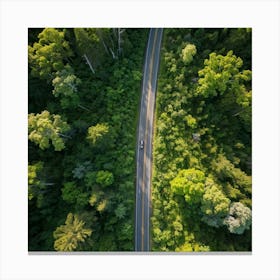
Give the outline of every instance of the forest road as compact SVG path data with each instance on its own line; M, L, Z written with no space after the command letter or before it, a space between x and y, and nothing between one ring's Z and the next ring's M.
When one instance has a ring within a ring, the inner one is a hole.
M161 28L151 28L147 45L143 76L142 89L141 105L139 118L138 131L137 164L136 187L135 229L135 251L150 251L150 221L151 203L150 199L151 195L151 191L152 159L153 124L157 79L160 56L160 51L163 29Z

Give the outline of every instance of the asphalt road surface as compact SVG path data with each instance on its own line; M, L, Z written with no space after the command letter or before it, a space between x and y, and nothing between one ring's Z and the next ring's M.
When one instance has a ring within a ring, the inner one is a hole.
M144 67L142 91L140 114L139 118L138 135L137 162L136 193L135 229L135 251L150 251L150 221L151 201L150 203L151 189L150 187L151 183L152 161L152 148L153 126L153 122L155 105L155 101L157 78L160 55L160 49L163 29L155 28L156 29L151 28L146 51L146 55Z

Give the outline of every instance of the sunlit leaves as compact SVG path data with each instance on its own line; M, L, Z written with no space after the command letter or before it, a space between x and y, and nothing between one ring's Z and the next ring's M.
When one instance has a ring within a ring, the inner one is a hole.
M197 126L197 122L195 118L191 115L190 114L185 117L185 118L187 125L191 128L195 128Z
M102 200L102 202L101 200L97 206L97 211L99 211L101 213L105 211L107 209L108 205L108 201L105 199Z
M220 55L215 54L217 53L211 53L208 60L207 58L204 63L205 65L204 69L200 70L198 73L200 77L198 81L199 85L197 89L197 93L205 97L221 95L226 94L224 93L229 92L232 94L236 93L237 94L240 89L244 89L243 83L250 80L251 73L252 72L248 70L244 71L239 71L243 63L241 58L235 56L232 51L229 51L226 56Z
M226 239L229 233L224 223L225 218L229 215L230 203L239 201L249 206L251 202L251 177L247 175L250 149L251 105L252 94L251 89L251 71L246 69L243 65L250 65L249 60L251 56L250 44L247 45L250 35L240 36L237 41L230 45L227 36L236 37L231 30L221 29L185 29L166 29L162 52L162 65L159 77L159 89L157 93L156 120L156 133L154 138L153 199L153 214L152 218L153 230L153 249L157 251L168 251L241 250L249 250L251 244L246 239L249 235L242 240L232 236L231 240ZM195 182L183 175L183 171L191 169L203 172L204 178ZM176 216L182 217L179 221L175 221ZM241 54L245 53L249 54L244 58ZM243 28L238 34L245 33ZM169 207L174 201L173 208Z
M38 163L32 165L28 165L28 196L29 200L33 199L36 195L39 190L40 184L40 180L38 176L39 172L41 171L43 167L43 163L42 162L38 162Z
M63 69L65 60L71 56L72 56L72 52L70 48L69 43L65 40L64 36L64 32L53 28L45 28L38 36L39 42L34 43L34 45L28 47L28 60L32 70L32 75L40 77L40 78L50 80L54 72L58 71Z
M96 175L96 183L97 183L102 186L106 187L112 185L114 181L114 178L112 173L108 171L98 171Z
M197 52L196 47L195 45L191 44L186 44L186 45L182 50L182 59L185 64L189 64L193 59L193 57L196 53Z
M96 193L92 193L89 199L89 204L92 206L94 206L98 200L98 195Z
M72 68L67 64L64 68L63 70L56 72L56 76L52 81L53 87L54 85L53 93L55 97L59 97L62 108L69 108L77 106L80 100L78 93L78 86L81 82L81 80L74 75L74 72Z
M100 139L104 136L109 132L109 128L108 124L104 123L101 123L94 126L89 127L88 130L88 134L87 138L90 142L91 144L95 145L98 141Z
M203 172L199 170L191 169L186 169L188 170L183 170L179 171L178 175L170 182L171 188L171 189L175 194L184 195L185 199L187 203L192 204L200 202L200 200L204 192L205 186L205 176Z
M191 233L185 232L185 240L184 244L179 247L178 247L174 250L177 252L206 252L210 251L210 250L209 246L207 246L195 240L195 237L193 233Z
M70 213L69 213L66 220L64 225L59 226L54 232L53 235L55 240L54 245L54 249L57 251L75 251L81 243L85 242L87 238L91 236L92 232L92 230L88 228L85 227L85 222L79 219L78 215Z
M219 227L223 224L223 220L228 213L229 209L230 201L224 194L219 186L216 185L212 180L208 179L207 186L204 194L202 198L202 202L201 209L203 216L202 220L209 225L215 227Z
M54 147L55 151L59 151L63 150L65 146L64 141L62 138L64 133L70 129L69 125L64 121L63 121L59 115L51 115L48 111L44 110L41 114L34 114L32 113L28 115L28 127L29 137L28 135L29 140L40 146L39 147L43 150L50 147L51 142Z

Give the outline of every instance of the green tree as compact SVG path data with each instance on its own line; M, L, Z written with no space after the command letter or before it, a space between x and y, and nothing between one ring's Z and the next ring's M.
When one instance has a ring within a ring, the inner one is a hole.
M247 69L251 69L252 43L252 29L250 28L224 28L223 32L222 33L227 35L222 43L222 48L226 48L228 50L234 50L234 53L241 57L244 62L244 68Z
M204 192L205 186L205 176L203 172L199 170L193 169L187 169L179 171L178 175L170 182L171 188L171 189L175 194L184 195L186 201L190 204L192 204L199 203Z
M99 39L96 33L96 29L78 28L74 28L74 32L75 36L76 44L80 53L89 55L92 52L96 51L96 46L99 42Z
M85 182L87 187L92 188L96 183L96 176L97 172L95 171L90 171L86 173L85 176Z
M75 28L74 31L76 42L78 49L79 53L84 57L91 70L94 74L98 71L95 70L102 65L109 57L110 60L118 58L122 52L122 48L124 44L124 37L126 41L128 41L125 35L125 29L117 28Z
M55 97L59 97L62 108L71 108L75 107L79 104L80 100L78 93L78 86L81 82L81 80L74 75L74 71L73 70L68 63L61 71L56 72L56 76L52 81L53 87L54 85L53 93Z
M35 42L33 45L28 47L28 58L29 64L31 68L31 74L34 76L39 77L43 79L50 80L54 72L64 69L64 63L68 58L72 56L72 52L70 48L69 43L65 40L65 36L63 31L59 31L53 28L45 28L38 36L40 42Z
M87 138L90 142L90 143L94 145L98 143L100 139L101 139L106 135L109 133L109 125L105 123L101 123L96 125L88 128L88 134Z
M198 81L199 85L197 89L198 94L205 97L221 95L225 94L226 92L230 92L237 95L237 99L240 99L239 103L243 102L240 100L246 99L246 101L249 97L244 85L244 82L251 80L251 71L247 70L239 71L243 63L241 58L235 56L232 51L229 51L226 56L220 55L215 54L217 53L211 53L208 60L207 58L204 63L205 65L204 69L200 70L198 73L200 77Z
M91 163L90 161L86 161L81 164L77 164L76 168L73 170L72 171L73 177L77 179L82 179L85 175L91 168L90 165L91 167Z
M153 201L153 213L151 219L153 227L153 251L201 251L205 250L222 251L231 251L250 250L251 244L249 230L242 237L230 235L224 223L225 218L229 215L230 203L238 201L249 207L251 194L250 164L251 124L251 71L246 70L251 56L251 51L249 42L250 36L245 29L233 33L230 29L166 29L162 49L162 65L159 75L156 110L156 125L153 160L154 164L152 197ZM204 178L195 183L178 175L180 170L187 170L191 168L204 171ZM220 160L219 154L223 154L225 160ZM249 54L244 60L243 53ZM233 39L228 41L229 35ZM209 178L213 179L212 185Z
M235 202L231 204L229 212L229 215L225 218L224 223L228 228L228 229L231 233L238 234L243 234L244 231L250 228L252 221L252 216L251 209L243 205L243 204L239 202Z
M43 167L43 163L41 162L37 162L37 163L32 165L28 165L28 196L29 200L33 199L37 194L40 188L40 181L39 176L38 176Z
M53 234L55 228L63 224L69 211L78 215L78 219L85 222L84 228L94 230L94 234L87 238L85 242L80 242L74 250L105 250L110 251L133 250L133 216L134 198L133 183L135 172L133 163L135 156L136 114L139 96L139 80L147 35L147 30L143 29L110 29L88 28L63 30L65 40L73 52L73 56L61 55L63 50L55 49L55 43L42 44L38 49L34 46L37 36L43 29L36 31L30 42L29 63L29 92L29 113L36 114L46 110L53 114L58 114L72 126L67 132L56 131L65 145L65 149L59 153L54 153L52 142L49 137L49 150L43 151L39 148L39 144L29 141L29 160L32 165L41 160L44 164L44 169L37 177L42 185L48 178L53 183L42 190L42 200L43 207L38 207L37 198L29 201L29 249L34 250L53 250L54 245ZM39 53L44 51L45 56L41 58L47 63L39 65ZM89 136L86 130L91 126L95 126ZM91 74L86 62L90 64L95 73ZM89 104L89 110L80 110L85 104ZM127 37L131 42L131 48L128 52ZM60 28L55 31L63 32ZM88 216L83 215L87 212Z
M101 200L97 206L97 208L96 208L99 213L103 213L104 211L108 209L108 200L106 199L102 199L104 200Z
M74 182L66 182L61 190L62 192L62 199L67 202L70 203L75 203L78 195L80 194L80 191L76 186Z
M66 182L61 190L62 192L62 199L70 204L75 204L79 207L83 207L87 205L88 203L88 199L89 195L85 192L85 193L79 188L76 186L75 182Z
M203 214L202 221L203 221L209 225L215 227L219 227L223 225L223 221L229 211L230 201L224 194L220 188L210 179L209 178L206 184L206 189L204 194L202 198L202 201L201 210Z
M97 202L99 199L99 197L97 193L92 193L89 199L89 204L92 206L94 206Z
M181 52L182 59L185 64L189 64L191 61L192 63L193 57L196 53L197 52L196 47L195 45L187 43L183 49L182 50L182 54Z
M195 238L194 234L192 233L185 232L185 243L179 247L175 249L175 251L180 252L206 252L210 251L210 247L201 243L196 241Z
M235 167L224 155L220 154L219 154L217 158L212 162L211 166L218 179L223 182L230 182L232 186L236 188L249 195L251 194L252 182L252 178L240 169Z
M85 227L85 222L79 219L77 215L70 213L69 213L66 218L65 225L60 226L54 231L53 235L55 240L54 245L54 249L57 251L74 251L77 249L79 249L79 245L81 245L81 243L85 242L87 238L91 236L92 232L92 230L88 228Z
M134 233L133 226L131 224L131 220L130 223L126 222L123 225L122 223L121 230L121 234L119 236L119 240L126 240L131 241L131 237L132 237ZM128 244L129 248L125 250L133 250L132 242L129 242Z
M102 186L106 187L112 185L114 181L114 178L112 173L108 171L98 171L96 175L96 183Z
M194 129L195 127L196 129L197 123L197 122L195 118L191 115L190 114L185 117L186 122L189 127Z
M124 218L126 214L127 210L123 203L120 203L117 207L114 212L115 212L116 217L118 217L120 219Z
M74 31L76 43L79 54L83 56L90 68L93 73L95 74L96 69L104 60L104 51L102 46L101 45L100 39L97 33L97 29L95 28L74 28Z
M61 119L60 115L51 115L48 111L44 110L41 114L36 114L32 113L28 115L28 132L29 134L28 139L38 145L43 150L50 147L50 140L54 147L55 151L62 151L65 147L64 141L61 137L67 137L63 134L70 129L69 125Z

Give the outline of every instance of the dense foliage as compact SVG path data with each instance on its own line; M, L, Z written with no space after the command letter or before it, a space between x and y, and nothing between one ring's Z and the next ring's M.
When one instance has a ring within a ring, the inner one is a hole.
M28 117L29 159L28 173L29 195L29 251L76 251L80 250L99 251L118 251L133 250L134 246L135 149L138 109L144 55L147 33L147 29L93 28L76 28L72 29L46 28L44 29L29 29L28 59L29 63L29 113Z
M252 96L251 85L251 30L243 28L231 29L200 29L165 29L161 58L161 62L156 107L153 165L152 202L153 207L152 224L152 250L157 251L251 251L251 100Z
M51 28L39 29L33 28L29 30L28 54L29 76L28 153L29 251L130 251L134 249L135 152L137 124L145 46L148 36L147 29L95 28ZM165 29L161 58L161 66L158 83L153 154L152 206L151 233L153 251L251 251L252 202L251 157L251 105L252 101L251 78L251 28L200 29Z

